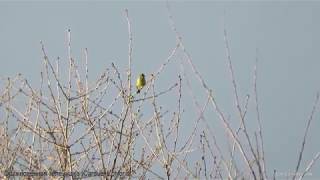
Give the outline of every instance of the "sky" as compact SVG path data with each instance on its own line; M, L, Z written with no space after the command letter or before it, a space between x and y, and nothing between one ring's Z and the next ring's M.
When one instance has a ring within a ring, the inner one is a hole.
M265 151L268 169L271 173L275 168L279 172L288 173L292 172L296 165L306 124L315 100L316 94L320 89L319 77L320 21L320 2L312 1L308 2L240 1L222 1L182 2L176 1L170 3L172 13L178 30L183 37L183 41L195 64L208 84L214 91L217 101L222 108L232 119L236 119L236 114L232 89L226 58L226 52L223 32L225 24L228 35L231 56L238 85L240 99L243 104L247 94L252 93L253 79L253 71L256 57L258 57L258 77L257 81L262 123L265 141ZM40 78L39 71L43 62L40 41L44 42L49 57L53 59L60 57L65 60L67 56L66 34L67 29L71 29L72 39L72 54L81 64L84 48L88 48L89 56L90 78L94 79L107 67L113 62L124 72L127 65L128 39L127 24L124 14L124 9L128 9L132 25L133 39L133 73L144 72L148 75L155 71L164 61L175 46L176 40L169 22L165 2L128 1L114 2L93 1L71 2L64 1L52 2L12 2L0 1L0 77L6 77L21 73L34 84L38 83ZM320 119L318 108L311 126L306 145L304 160L301 165L303 170L316 153L320 151ZM171 67L167 68L160 80L160 87L166 87L180 69L178 62ZM320 161L311 170L312 176L307 178L314 179L320 178ZM204 99L204 92L200 84L193 82L194 91L199 93L199 99ZM255 128L254 123L248 122L250 128Z

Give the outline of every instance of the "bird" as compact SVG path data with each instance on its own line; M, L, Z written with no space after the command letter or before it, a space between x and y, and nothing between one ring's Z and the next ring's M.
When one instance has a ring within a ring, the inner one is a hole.
M146 83L145 76L142 72L142 74L140 74L136 81L137 94L139 94L141 90L145 85Z

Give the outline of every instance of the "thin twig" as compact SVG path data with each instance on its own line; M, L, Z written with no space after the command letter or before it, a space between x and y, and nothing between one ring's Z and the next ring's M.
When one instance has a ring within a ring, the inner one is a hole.
M314 114L316 110L319 100L319 91L316 95L316 98L310 115L307 123L307 127L306 127L302 143L300 152L299 154L297 166L296 166L294 175L292 179L292 180L296 180L295 179L297 175L297 173L299 169L303 154L305 145L307 138L307 134L308 134L311 122L313 119Z

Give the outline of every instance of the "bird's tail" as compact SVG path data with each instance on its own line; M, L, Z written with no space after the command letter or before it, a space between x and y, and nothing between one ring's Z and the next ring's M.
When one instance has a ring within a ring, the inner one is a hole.
M140 93L140 89L138 89L136 93L139 94Z

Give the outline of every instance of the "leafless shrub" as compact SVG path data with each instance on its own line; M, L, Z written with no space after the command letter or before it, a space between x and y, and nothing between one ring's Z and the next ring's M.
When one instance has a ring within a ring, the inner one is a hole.
M42 41L43 67L41 72L39 85L34 86L19 74L15 78L2 79L0 102L1 109L0 136L0 158L2 178L6 172L45 172L49 174L55 172L93 172L92 176L97 176L104 179L129 179L133 178L142 179L152 178L165 179L179 179L183 178L202 179L268 179L265 158L262 126L259 108L257 88L257 71L255 67L252 89L253 93L247 95L245 101L241 102L231 58L226 28L224 32L227 59L236 107L240 124L238 129L233 128L215 99L214 92L209 86L196 67L184 44L183 39L176 27L168 5L169 18L173 32L176 34L177 43L159 68L149 77L143 94L139 96L134 93L132 69L133 36L128 10L124 10L128 26L128 71L120 70L115 63L101 73L95 82L89 82L88 49L84 49L84 59L78 60L74 59L71 50L71 31L67 32L67 39L68 59L67 63L59 58L55 60L50 59ZM177 74L176 82L161 90L155 88L157 79L178 53L182 54L181 69L182 74ZM222 145L218 143L215 132L210 125L209 118L204 115L208 110L217 114L227 135L226 139L232 147L229 154L223 151ZM194 121L190 134L182 131L182 124L185 118L183 116L184 97L193 103L197 117ZM249 133L246 125L247 109L250 97L254 97L258 124L257 131L253 134ZM296 176L301 160L308 130L319 99L317 94L316 102L309 120L304 138L294 179L303 177L319 157L319 153L314 157L305 171L300 177ZM195 77L200 83L206 95L206 101L202 104L197 99L189 81L189 76ZM168 117L168 111L158 100L165 94L172 96L176 101L176 109L171 110L172 116ZM150 117L146 117L143 113L144 106L150 106L152 110ZM65 176L73 178L85 178L73 173ZM192 73L188 74L183 70L186 66L191 67ZM67 64L67 72L62 71ZM40 175L31 178L41 179Z

